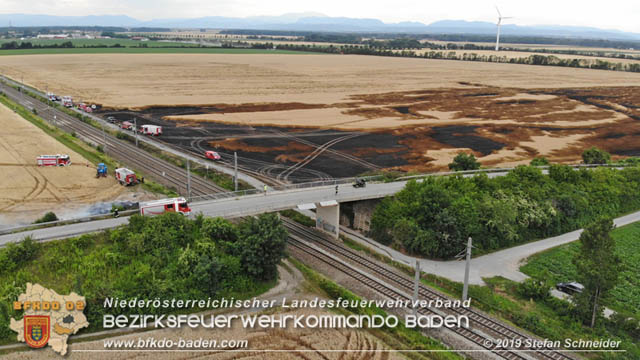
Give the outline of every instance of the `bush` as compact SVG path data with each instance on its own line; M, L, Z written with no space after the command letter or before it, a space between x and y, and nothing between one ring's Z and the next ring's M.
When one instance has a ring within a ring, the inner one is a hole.
M551 287L547 282L530 278L529 278L524 281L518 285L518 291L521 296L532 299L537 300L541 300L546 299L549 295L549 291Z
M532 159L530 163L531 166L547 166L550 164L547 158L545 157L537 157L533 159Z
M586 164L606 164L610 163L611 159L611 155L607 152L596 147L591 147L582 153L583 162Z
M44 216L38 219L33 223L35 224L51 222L59 220L54 212L47 212Z
M478 162L473 154L459 153L448 166L450 170L457 171L472 170L476 170L480 168L480 163Z

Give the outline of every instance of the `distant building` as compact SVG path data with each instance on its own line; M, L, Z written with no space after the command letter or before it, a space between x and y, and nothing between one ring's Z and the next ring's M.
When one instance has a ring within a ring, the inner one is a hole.
M37 37L37 39L65 39L69 37L69 35L67 34L38 34Z

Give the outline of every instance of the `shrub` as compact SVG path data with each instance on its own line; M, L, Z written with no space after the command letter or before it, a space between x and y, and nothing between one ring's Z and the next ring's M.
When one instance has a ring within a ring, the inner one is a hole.
M532 159L530 163L530 165L535 166L546 166L550 164L547 158L545 157L537 157L533 159Z
M549 294L550 287L548 283L544 281L538 280L531 278L529 278L524 281L518 285L518 291L523 297L532 299L537 300L541 300L547 298Z
M582 153L583 162L586 164L606 164L610 163L611 159L611 155L607 152L596 147L591 147Z
M51 222L59 220L54 212L47 212L44 216L38 219L33 223L35 224Z
M472 170L476 170L480 168L480 163L478 162L473 154L467 154L460 152L453 160L453 162L448 165L450 170L457 171Z

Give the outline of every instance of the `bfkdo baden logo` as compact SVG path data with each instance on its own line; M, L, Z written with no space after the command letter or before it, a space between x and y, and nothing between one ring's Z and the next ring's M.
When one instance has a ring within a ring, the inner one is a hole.
M23 317L24 335L25 342L31 347L36 348L40 348L46 345L49 339L50 333L50 317L41 315L26 315Z
M53 350L61 355L65 355L67 351L67 340L69 336L75 334L81 329L89 325L83 311L86 305L85 298L73 292L67 295L60 295L51 289L47 289L37 284L27 283L26 291L18 297L18 300L13 302L13 309L18 311L23 310L24 314L22 320L11 319L10 328L18 333L17 340L25 343L32 348L41 348L49 345Z

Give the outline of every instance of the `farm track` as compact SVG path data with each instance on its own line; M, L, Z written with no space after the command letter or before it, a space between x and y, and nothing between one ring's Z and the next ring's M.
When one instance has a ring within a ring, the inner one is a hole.
M379 281L353 271L353 266L332 258L294 237L301 237L325 246L330 252L339 254L380 276L398 284L402 287L411 289L411 281L382 267L350 250L331 242L309 229L285 219L284 224L290 232L289 244L353 277L357 280L383 294L392 298L405 297ZM186 175L183 169L151 155L129 143L106 134L106 153L118 160L150 176L159 182L179 189L186 184ZM104 144L103 132L71 116L56 109L52 109L40 101L28 102L42 117L51 123L54 113L57 117L56 126L96 144ZM483 343L488 338L466 328L457 328L460 335L505 359L529 359L512 351L492 348ZM471 323L487 327L494 326L493 332L506 337L529 337L504 326L474 311L466 310L470 312ZM226 190L200 177L192 175L192 196L202 196L226 191ZM554 350L535 352L540 359L574 359ZM12 88L0 83L0 89L16 101L22 104L22 95ZM445 297L421 285L420 295L428 298ZM421 309L422 314L429 314L429 310Z
M407 298L402 294L398 293L381 283L379 279L409 294L413 294L413 281L405 276L390 270L361 255L356 251L318 234L319 233L283 217L283 220L291 234L289 244L314 255L318 259L354 278L369 287L392 299L399 298ZM532 337L505 325L475 310L459 307L461 308L441 309L442 312L458 316L463 315L468 317L471 325L469 329L459 328L453 328L452 330L467 339L488 350L495 350L494 353L507 359L527 359L516 353L503 349L495 349L495 345L487 346L485 342L488 339L520 339L523 343ZM355 265L373 276L368 278L362 274L354 272L350 267L335 260L316 250L295 237L306 239L327 252L337 256L351 264ZM546 349L528 353L539 359L574 359L555 349ZM421 284L419 290L420 299L434 300L439 299L444 301L452 299ZM422 309L418 311L424 315L435 314L434 310ZM532 350L523 347L518 350Z

